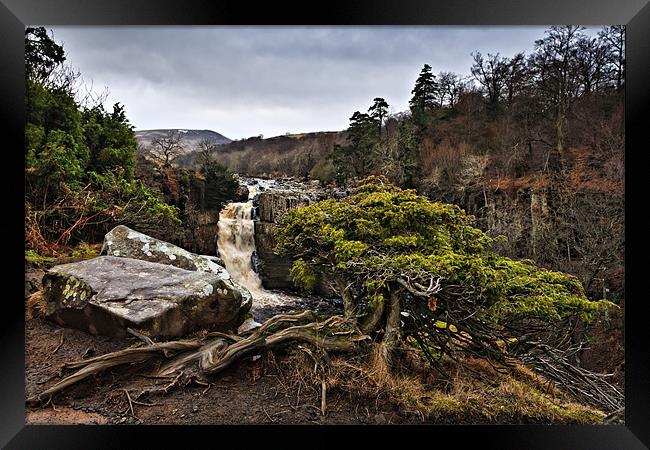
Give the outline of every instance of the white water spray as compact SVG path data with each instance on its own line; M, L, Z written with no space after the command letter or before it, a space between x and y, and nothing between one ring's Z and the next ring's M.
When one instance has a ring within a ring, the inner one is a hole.
M285 304L293 298L289 295L267 291L263 286L259 277L253 267L252 256L255 251L255 234L253 216L253 199L257 192L258 187L267 188L273 184L274 180L258 180L256 184L249 185L249 201L244 203L231 203L225 206L220 212L218 226L218 237L217 242L219 254L232 278L237 282L248 289L253 297L252 311L265 306L275 306Z
M255 299L269 294L264 289L258 274L254 271L252 263L252 255L255 250L254 231L254 223L252 219L252 211L253 207L252 200L245 203L230 203L220 211L218 226L218 247L220 256L224 262L227 270L235 281L247 288Z

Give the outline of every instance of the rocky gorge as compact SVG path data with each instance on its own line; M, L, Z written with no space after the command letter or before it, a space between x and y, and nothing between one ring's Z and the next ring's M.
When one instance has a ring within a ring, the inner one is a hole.
M210 255L200 255L121 225L108 232L105 236L100 256L86 260L57 265L48 270L42 279L46 318L62 326L75 328L97 335L124 336L134 329L151 337L178 337L203 329L234 330L248 318L247 327L260 326L253 319L261 321L280 311L298 310L308 307L336 311L336 300L291 294L295 289L289 272L293 260L274 253L276 228L287 211L332 195L314 183L308 185L289 180L242 179L242 187L249 189L249 202L229 203L222 209L217 223L208 225L212 229L216 228L215 245ZM323 282L316 293L331 297L335 294Z
M279 256L273 251L276 244L274 236L277 227L284 214L291 209L305 205L324 197L324 193L316 187L311 186L311 190L302 189L296 185L278 184L269 189L262 191L253 200L256 219L255 224L255 244L259 261L257 269L264 286L269 289L294 289L289 272L292 262L289 258Z
M265 288L270 289L284 289L295 290L295 285L291 279L290 272L293 261L289 258L278 255L274 250L276 245L275 234L277 227L284 216L289 210L310 204L330 197L339 198L346 194L344 190L327 187L322 187L318 181L301 182L290 179L280 179L263 189L253 197L256 255L257 263L255 267ZM332 297L336 295L325 280L319 280L315 290L317 294L327 297Z
M249 193L247 201L229 202L220 212L217 224L216 247L207 255L201 255L121 225L114 228L105 235L99 256L56 265L44 273L42 294L45 301L44 322L30 321L30 333L41 333L53 322L62 327L61 340L54 352L63 344L65 336L86 336L99 339L137 339L141 342L125 347L116 342L112 353L86 358L87 349L80 358L64 367L80 369L44 390L31 382L29 389L28 405L34 407L81 380L108 368L153 362L149 377L176 377L164 392L182 377L183 387L197 376L199 386L204 386L204 376L222 370L236 360L251 366L253 380L257 380L255 361L262 356L261 349L267 345L279 345L287 339L306 339L307 343L321 342L321 328L317 328L315 337L301 332L311 326L342 326L343 300L336 298L327 280L319 280L318 295L307 296L294 285L289 270L293 261L275 254L276 233L288 211L327 198L345 196L346 192L322 188L316 183L302 183L291 180L241 179ZM348 335L350 330L335 328L324 333L325 344L335 350L349 348L335 341L339 335ZM279 321L313 321L276 332ZM149 384L140 384L137 399L157 390ZM27 371L40 379L44 376L35 363ZM40 350L32 335L29 341L35 352ZM598 413L586 412L589 416L588 421L598 420ZM316 322L323 312L329 318L323 322ZM116 417L112 421L123 424L125 416ZM368 338L354 335L351 342ZM147 422L156 422L154 418L145 415ZM141 420L132 413L133 424ZM270 370L270 363L265 360L265 370ZM298 346L308 354L310 348ZM111 383L103 390L110 393ZM148 407L151 403L136 403Z

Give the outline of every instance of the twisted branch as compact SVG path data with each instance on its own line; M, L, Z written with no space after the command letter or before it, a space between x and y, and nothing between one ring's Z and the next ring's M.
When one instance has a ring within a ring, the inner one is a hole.
M275 316L247 337L225 339L220 332L217 338L214 333L200 339L154 343L142 347L130 348L88 359L65 364L65 368L79 370L37 395L27 400L28 404L38 404L64 389L106 369L125 364L142 364L149 361L165 358L174 358L155 372L154 377L168 377L174 374L189 376L194 375L200 377L214 375L251 352L278 347L289 342L302 342L310 344L324 351L355 351L360 343L370 338L358 330L349 320L339 316L334 316L322 321L318 321L318 315L311 310L300 313Z

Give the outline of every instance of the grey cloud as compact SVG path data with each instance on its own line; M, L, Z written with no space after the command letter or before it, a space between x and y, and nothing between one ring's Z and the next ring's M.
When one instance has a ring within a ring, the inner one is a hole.
M85 80L92 80L95 87L108 86L111 93L109 100L123 103L132 122L138 129L172 127L210 128L234 139L262 133L269 136L290 132L344 129L353 111L367 109L375 96L385 97L394 111L406 110L412 86L423 64L431 64L435 72L443 70L468 74L473 51L511 55L520 51L532 51L534 40L543 37L544 27L338 27L54 27L54 39L63 42L70 63L81 71Z

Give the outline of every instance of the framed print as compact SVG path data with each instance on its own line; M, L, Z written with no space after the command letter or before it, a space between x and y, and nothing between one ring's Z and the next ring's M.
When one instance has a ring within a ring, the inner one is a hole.
M643 126L647 124L650 8L643 0L514 4L510 2L330 2L309 10L218 2L99 2L2 0L2 116L6 125L5 228L11 250L6 279L2 444L9 448L127 447L152 429L162 443L251 431L255 436L286 441L286 432L357 433L364 438L411 434L455 444L471 436L492 448L643 448L649 445L644 314L638 292L641 252L631 228L643 204L625 202L630 192L640 191ZM11 273L24 254L25 303Z

